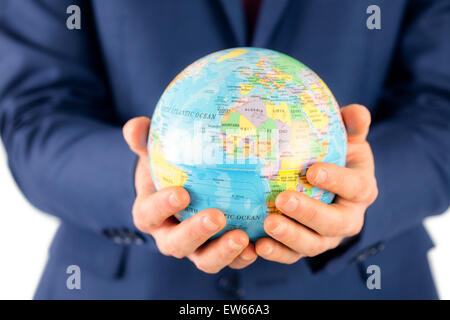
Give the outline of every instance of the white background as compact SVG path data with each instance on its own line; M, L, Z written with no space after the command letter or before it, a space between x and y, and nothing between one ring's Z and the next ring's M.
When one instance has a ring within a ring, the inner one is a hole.
M37 211L27 202L16 186L7 167L3 145L0 149L0 285L0 299L31 299L37 286L42 271L45 265L49 245L59 222L54 218ZM433 273L441 299L450 299L450 214L445 214L441 216L430 218L426 221L426 225L437 246L430 251L429 257L432 264Z

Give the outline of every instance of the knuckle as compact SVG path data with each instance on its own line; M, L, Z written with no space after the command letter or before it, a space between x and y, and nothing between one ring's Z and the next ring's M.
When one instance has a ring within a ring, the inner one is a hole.
M157 239L155 239L156 245L160 253L166 256L170 256L170 254L166 247L161 244Z
M360 175L355 179L353 187L349 190L351 190L350 193L351 193L348 199L349 200L355 202L367 201L366 200L368 196L368 195L372 190L371 191L372 182L366 176L362 175Z
M378 195L378 190L375 178L364 178L365 180L366 186L367 187L362 190L361 191L361 197L363 202L369 204L373 203L377 197Z
M369 142L367 141L368 140L364 141L363 145L364 151L366 154L372 156L372 149Z
M229 268L237 270L243 269L247 267L250 263L244 263L246 264L242 263L238 264L237 263L233 263L233 264L228 265Z
M355 223L350 226L345 234L347 236L351 236L349 237L357 235L360 231L360 227L359 229L358 224Z
M233 269L238 270L243 268L246 267L240 264L233 263L227 266L231 269Z
M355 209L356 211L351 214L351 218L348 219L349 221L346 226L345 230L338 236L349 237L354 236L360 233L363 227L364 223L364 209Z
M335 189L340 185L341 185L344 178L343 175L333 170L328 170L328 176L325 183L323 184L324 188Z
M138 199L137 199L133 205L132 210L132 212L133 222L137 229L141 230L140 231L148 233L149 231L157 226L154 220L149 218L151 217L150 216L143 207L142 200Z
M287 224L282 232L276 235L276 238L277 240L289 245L293 244L292 245L297 243L298 235L298 233L296 232L292 232L291 227L289 224Z
M316 206L309 206L308 208L304 208L307 210L301 210L302 206L300 204L299 208L300 206L299 220L303 220L305 223L309 223L313 221L317 218L319 212L318 211Z
M365 176L361 175L358 179L356 184L355 187L355 193L354 191L352 200L357 200L361 198L365 198L369 188L368 189L369 184L368 180Z
M359 223L355 223L353 228L351 230L351 234L349 235L354 236L358 234L362 231L363 225L363 223L361 222L357 222Z
M372 204L377 199L379 192L376 181L376 179L373 183L372 191L369 196L368 200L369 204Z
M288 226L286 229L285 233L285 237L287 240L286 242L293 245L294 246L300 242L300 236L299 232L295 232L292 228Z
M133 218L140 218L142 214L143 210L142 209L142 201L138 198L137 197L132 207L132 214Z
M133 222L136 228L140 231L145 233L149 233L150 227L146 222L144 218L138 215L133 215Z
M329 250L337 248L341 242L341 240L338 240L334 239L330 241L328 247Z
M220 270L219 268L212 266L208 263L202 260L198 261L197 261L194 263L197 268L198 269L203 272L209 274L215 274L219 272Z
M172 252L172 256L178 259L181 259L185 257L185 256L181 251L177 250L176 250Z
M198 232L197 232L196 228L191 225L187 225L189 226L184 226L188 229L185 232L185 238L188 239L190 240L188 241L192 241L192 240L197 238L198 236L197 237Z
M359 220L352 224L348 233L349 236L354 236L360 233L363 227L364 223L363 219L359 219Z
M176 257L174 258L180 259L184 257L185 256L182 250L180 250L179 246L172 240L168 239L165 243L163 247L164 247L166 252L171 256Z
M140 231L146 233L148 232L147 227L143 221L141 220L143 219L139 219L134 216L133 219L133 223L136 228Z
M329 227L327 231L326 235L330 237L336 237L340 235L344 232L346 226L345 223L344 219L341 215L337 215L336 219L335 220Z
M302 257L302 255L297 255L295 256L294 256L290 258L286 261L286 264L293 264L299 261Z
M141 211L141 205L140 207L141 200L140 202L139 198L136 198L134 203L133 204L132 209L132 213L133 217L135 217L139 215Z
M210 268L210 269L206 271L206 273L211 274L216 274L222 269L215 267L217 268Z
M318 255L325 251L326 248L325 243L323 240L316 240L310 247L307 253L307 254L309 257L313 257Z
M231 249L229 246L229 241L226 241L226 243L224 242L221 246L219 250L217 252L217 261L228 261L232 260L235 256L236 255L234 249Z

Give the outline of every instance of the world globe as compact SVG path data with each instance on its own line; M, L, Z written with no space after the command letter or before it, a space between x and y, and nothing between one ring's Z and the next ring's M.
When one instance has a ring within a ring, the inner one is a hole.
M252 242L266 235L263 225L265 218L270 214L280 214L275 205L276 195L286 190L295 190L328 204L333 201L334 194L311 185L306 178L306 171L313 163L326 162L344 167L347 149L347 138L337 102L324 82L310 69L295 59L279 52L257 48L233 48L210 54L194 62L176 76L163 93L154 111L149 134L148 147L152 179L157 190L171 186L181 186L189 192L191 199L190 204L175 216L182 221L207 208L217 208L223 212L227 221L225 228L215 235L215 238L232 229L243 229Z

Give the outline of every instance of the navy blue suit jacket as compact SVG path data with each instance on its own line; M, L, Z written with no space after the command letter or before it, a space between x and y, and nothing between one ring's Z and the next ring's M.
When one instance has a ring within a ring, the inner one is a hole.
M341 298L435 298L436 294L425 254L432 244L422 225L425 216L442 213L449 205L450 157L450 2L446 0L329 0L264 0L252 43L245 43L246 25L239 0L142 1L0 0L0 127L11 170L21 190L36 207L61 219L61 224L50 250L49 260L36 294L37 298ZM198 58L221 49L246 45L271 48L297 58L318 73L328 85L341 105L355 102L368 106L374 119L369 138L374 154L380 195L367 212L365 225L360 235L336 249L311 259L303 259L291 266L261 260L241 271L226 269L215 275L201 273L190 262L160 255L151 237L138 233L132 222L131 209L135 196L133 177L136 159L122 138L121 127L131 117L151 114L164 88L177 73ZM81 7L81 30L67 30L65 9L73 3ZM381 291L366 288L366 267L373 263L381 267ZM366 27L367 7L374 4L381 8L381 30L370 30ZM81 267L81 290L68 290L66 269L70 264Z

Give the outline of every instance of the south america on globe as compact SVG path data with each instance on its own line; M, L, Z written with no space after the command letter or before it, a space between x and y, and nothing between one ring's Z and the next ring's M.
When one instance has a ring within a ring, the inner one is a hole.
M280 192L287 190L296 190L327 204L333 202L334 194L310 185L306 178L306 171L313 163L326 162L344 166L347 152L347 138L337 102L324 82L310 69L294 58L272 50L256 48L233 48L209 54L193 63L176 76L164 91L154 111L149 134L148 147L152 178L157 190L171 186L181 186L189 192L191 201L187 208L176 215L179 220L184 220L207 208L218 208L225 214L227 225L215 237L233 229L243 229L252 241L267 235L262 225L269 214L280 214L275 205L275 199Z

